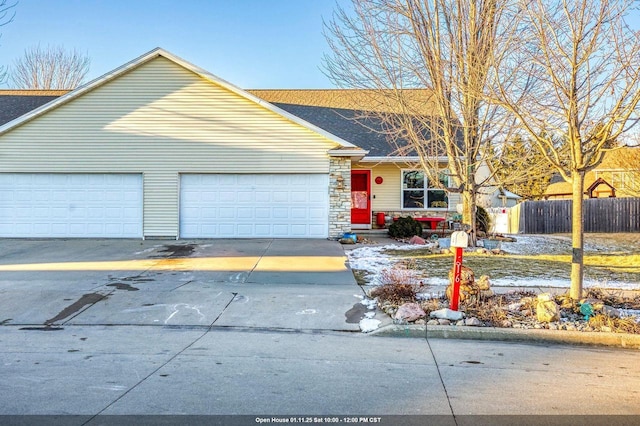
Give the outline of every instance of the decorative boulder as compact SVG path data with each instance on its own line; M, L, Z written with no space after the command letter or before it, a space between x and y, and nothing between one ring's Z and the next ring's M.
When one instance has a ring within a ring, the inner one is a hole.
M476 300L480 292L480 290L475 282L474 271L465 266L462 266L461 271L459 293L459 302L464 303ZM454 269L452 268L449 272L449 284L446 289L445 293L448 300L452 300L454 279Z
M397 311L394 316L394 319L399 320L405 320L408 322L412 322L417 320L426 316L426 313L422 309L419 304L415 303L405 303L399 307Z
M604 304L601 310L603 314L611 318L620 318L621 314L620 310Z
M425 245L426 243L426 241L422 238L416 235L416 236L411 237L410 241L409 239L409 244L418 245Z
M537 320L540 322L552 322L560 320L560 310L558 306L555 302L551 294L547 293L543 293L537 296L536 312Z
M472 317L466 319L464 324L467 326L482 326L482 322L477 318L476 317Z
M464 316L463 312L455 311L448 308L443 308L430 313L431 318L443 319L447 319L451 321L456 321L461 320Z

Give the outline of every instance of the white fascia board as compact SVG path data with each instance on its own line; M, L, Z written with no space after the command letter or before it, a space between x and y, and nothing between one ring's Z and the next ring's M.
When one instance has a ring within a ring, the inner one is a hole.
M355 145L332 134L249 93L195 65L163 49L158 47L123 65L73 90L66 94L11 121L0 127L0 135L57 107L66 103L87 92L116 78L132 69L142 65L152 59L161 56L204 78L229 90L265 108L334 142L341 147L359 149Z
M352 160L360 161L368 152L368 151L357 148L355 149L340 149L330 150L326 153L331 157L351 157Z
M386 156L382 157L365 157L359 162L374 163L417 163L421 162L421 158L416 156L408 157L401 157ZM447 162L448 158L445 156L441 156L436 158L430 158L429 161L435 160L439 162Z

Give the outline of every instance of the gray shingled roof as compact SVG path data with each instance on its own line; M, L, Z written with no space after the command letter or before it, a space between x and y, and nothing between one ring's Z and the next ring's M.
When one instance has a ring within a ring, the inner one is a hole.
M380 119L373 117L367 117L360 111L347 109L278 103L272 103L276 106L359 147L369 151L367 157L376 157L397 156L396 149L383 133L384 125ZM406 153L402 156L409 156L413 153Z
M14 119L19 117L55 99L60 96L50 95L46 96L42 95L0 95L0 125L3 125Z

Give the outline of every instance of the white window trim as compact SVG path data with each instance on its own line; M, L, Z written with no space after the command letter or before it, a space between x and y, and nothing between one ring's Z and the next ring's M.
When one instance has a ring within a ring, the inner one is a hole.
M400 169L401 178L400 176L400 209L403 211L449 211L449 203L447 200L447 207L437 207L409 208L404 207L404 173L407 172L417 171L421 171L420 169L410 168ZM419 189L413 189L415 190L422 190L427 199L427 192L430 191L439 190L437 191L443 190L447 193L447 189L438 188L430 187ZM423 171L423 176L425 181L430 182L430 180ZM447 187L449 186L450 180L449 175L446 175L448 180ZM441 173L444 172L448 169L442 169ZM447 199L448 201L448 194Z

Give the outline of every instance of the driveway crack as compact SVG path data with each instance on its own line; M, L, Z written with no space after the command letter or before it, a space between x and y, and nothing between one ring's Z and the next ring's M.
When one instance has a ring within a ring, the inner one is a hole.
M86 425L93 421L97 417L103 413L151 377L197 343L207 335L213 328L215 323L222 315L236 298L237 294L237 293L231 293L232 296L219 314L201 335L194 339L193 341L177 352L153 371L141 379L121 395L110 403L89 419L82 425Z
M428 328L429 327L425 326L425 339L435 365L441 385L444 391L449 408L454 422L456 426L458 425L457 419L452 406L451 403L450 397L448 393L447 388L444 382L438 361L432 348L428 336Z

